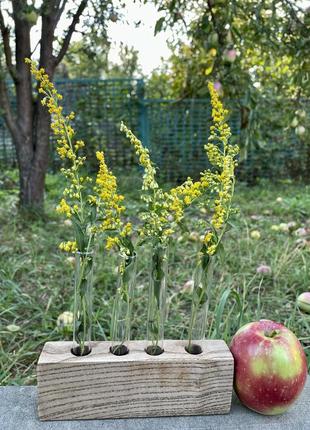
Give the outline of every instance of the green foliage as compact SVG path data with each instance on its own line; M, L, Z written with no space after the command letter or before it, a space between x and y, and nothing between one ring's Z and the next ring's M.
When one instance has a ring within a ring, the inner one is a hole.
M93 45L91 51L83 40L78 41L72 42L60 67L56 74L56 78L98 78L102 77L107 69L109 45L105 39Z
M81 78L129 78L142 76L142 72L138 56L138 51L122 43L119 49L119 58L117 63L111 62L109 58L110 48L110 43L107 39L95 38L90 45L83 40L72 42L63 61L56 74L56 78L68 78L72 79Z
M298 89L301 96L309 95L309 39L310 11L301 8L297 2L278 0L267 0L263 2L252 0L214 0L198 3L194 1L185 2L156 0L159 10L166 12L165 18L160 18L155 29L159 31L170 25L176 32L173 55L171 59L172 72L174 76L176 95L188 97L203 97L207 94L206 75L221 82L226 96L238 98L248 92L255 90L254 83L258 83L263 87L274 86L285 82L286 97Z
M126 45L122 43L120 46L119 55L119 62L114 64L108 64L107 77L114 78L123 78L142 77L142 71L141 67L139 63L138 51L133 48Z
M309 226L310 200L310 187L284 183L276 187L268 182L250 189L240 184L236 191L235 201L239 209L226 236L224 255L221 265L215 268L214 284L208 322L208 337L221 337L228 341L241 324L261 318L267 318L284 323L302 340L310 364L310 316L299 311L296 306L296 298L302 291L309 291L309 237L300 237L294 232L298 227ZM39 352L46 340L71 339L72 333L58 332L57 319L62 312L72 310L73 272L72 262L58 250L58 242L67 239L68 228L55 213L54 209L63 186L60 176L47 176L47 219L27 225L18 214L17 207L18 190L16 172L11 172L9 176L2 173L0 179L1 204L0 217L1 233L0 256L0 330L1 334L0 353L0 384L35 384L35 367ZM168 288L169 317L166 328L166 338L186 338L191 306L191 287L188 282L192 279L196 253L201 245L199 241L200 230L197 226L197 212L191 212L189 230L173 241ZM112 308L111 295L116 291L117 257L108 255L101 245L96 258L94 305L94 338L105 341L108 337ZM138 254L137 286L135 291L133 331L135 338L145 338L146 312L146 302L148 279L149 251ZM128 202L127 206L131 214L136 214L140 207L139 197L135 191L140 187L136 175L120 176L119 185ZM271 225L295 221L297 225L292 232L273 231ZM256 274L256 268L261 264L268 264L272 270L271 275ZM261 236L259 240L251 239L250 230L260 230ZM20 328L12 330L12 324Z
M157 86L161 85L165 89L163 93L173 98L204 98L207 94L207 80L211 78L225 98L232 99L239 104L241 123L240 145L243 159L251 157L260 163L271 156L265 144L270 133L281 135L280 140L292 141L291 135L296 133L303 146L305 164L301 169L305 175L310 169L309 124L309 115L303 119L301 126L306 128L290 127L296 116L295 111L303 109L303 100L310 97L310 8L306 9L298 2L283 0L268 0L261 2L253 0L209 0L205 2L155 0L159 10L166 15L158 21L156 28L159 31L169 26L173 27L175 36L171 47L173 51L168 65L164 66L162 73L155 71L149 82L148 93L158 95ZM279 144L273 134L274 144L271 151L275 152ZM294 159L291 168L295 168ZM253 168L250 161L249 169ZM296 171L293 176L299 176Z

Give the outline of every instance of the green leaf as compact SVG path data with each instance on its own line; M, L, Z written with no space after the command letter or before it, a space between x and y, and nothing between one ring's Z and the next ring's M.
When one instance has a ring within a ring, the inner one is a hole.
M201 262L203 271L207 271L208 270L208 266L210 262L210 258L209 254L205 253L204 254L202 257L202 258Z
M96 206L92 206L94 207L91 207L90 212L90 220L91 224L95 223L97 215L97 210Z
M231 293L231 288L227 288L223 293L218 304L216 311L215 329L212 336L214 338L221 338L220 329L222 318L226 303Z
M161 31L165 20L165 17L162 17L156 22L154 32L154 36Z
M86 240L86 232L84 231L80 222L76 216L73 216L72 219L75 235L76 240L79 251L83 252L86 248L87 241Z
M235 299L239 309L238 325L237 326L238 330L241 327L243 318L243 305L240 294L235 290L234 289L231 293L232 297Z
M220 242L217 246L217 248L216 252L221 258L224 254L225 250L224 251L224 246L222 242Z
M237 229L237 226L230 221L227 221L227 225L232 229Z

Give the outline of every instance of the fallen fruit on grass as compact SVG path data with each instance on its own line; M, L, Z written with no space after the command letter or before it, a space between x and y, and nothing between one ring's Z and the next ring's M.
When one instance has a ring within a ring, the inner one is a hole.
M75 258L74 256L70 256L66 258L67 263L71 264L69 265L74 265L75 263Z
M200 240L200 236L198 232L194 231L190 233L189 238L192 241L198 241Z
M74 318L73 313L69 311L66 311L64 312L58 316L57 321L57 327L60 331L69 332L69 333L72 331L73 327L73 322Z
M283 325L269 320L261 320L244 325L234 336L230 346L235 362L234 388L241 402L250 409L266 415L275 415L285 412L294 402L301 393L307 379L307 364L305 354L300 343L294 334Z
M310 313L310 292L305 292L301 294L300 294L297 299L297 304L300 309L305 312Z
M306 236L308 235L308 231L307 228L302 227L298 228L295 232L295 235L299 236L303 237L301 236Z
M8 331L13 332L11 333L16 332L20 330L20 326L13 324L11 324L6 327Z
M267 275L271 274L272 271L270 266L262 264L260 265L256 268L256 272L259 274Z
M289 231L289 227L287 223L280 223L279 226L279 230L283 232L287 232Z
M256 239L256 240L260 239L261 236L259 231L258 230L255 230L251 231L250 235L252 239Z

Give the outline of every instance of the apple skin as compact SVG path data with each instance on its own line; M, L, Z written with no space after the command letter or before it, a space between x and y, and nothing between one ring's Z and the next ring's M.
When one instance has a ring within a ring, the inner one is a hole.
M230 348L235 363L234 382L235 392L242 403L249 408L259 413L267 415L276 415L285 412L294 402L303 390L307 376L307 363L304 351L300 343L294 334L283 325L269 320L261 320L244 325L234 336Z
M304 292L298 296L297 301L298 307L303 311L307 313L310 313L310 292Z

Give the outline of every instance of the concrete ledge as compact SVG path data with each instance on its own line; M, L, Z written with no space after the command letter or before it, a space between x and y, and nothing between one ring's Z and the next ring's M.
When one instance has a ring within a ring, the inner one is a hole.
M250 411L242 406L234 398L231 413L227 415L186 417L125 419L96 421L68 421L40 422L37 417L36 402L37 391L36 387L0 387L0 429L7 430L109 430L206 430L260 430L264 429L273 430L310 430L310 379L309 377L306 386L301 396L293 407L283 415L272 417L263 416Z

